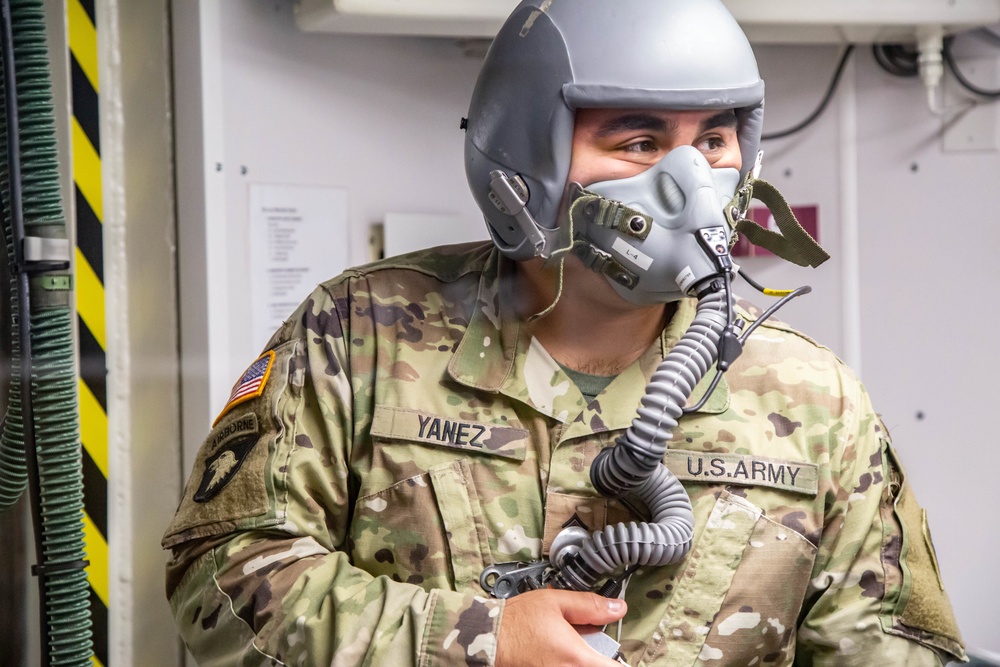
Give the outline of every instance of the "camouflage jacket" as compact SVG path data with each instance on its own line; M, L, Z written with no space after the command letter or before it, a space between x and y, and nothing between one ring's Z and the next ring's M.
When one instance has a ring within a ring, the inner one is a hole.
M388 665L492 664L505 603L483 596L479 575L491 563L540 559L555 534L569 522L594 528L634 518L622 504L597 495L587 475L591 460L631 423L650 374L693 319L694 303L682 302L658 341L590 404L511 312L500 287L509 269L488 244L431 250L354 269L318 287L240 379L201 451L163 546L172 549L167 591L182 637L201 664ZM965 653L941 582L922 509L917 505L885 431L859 382L831 352L781 323L763 323L701 410L681 418L665 462L683 481L693 501L696 519L693 549L678 565L641 569L631 577L625 596L630 606L619 636L629 665L931 665ZM758 312L741 303L741 317L752 321Z

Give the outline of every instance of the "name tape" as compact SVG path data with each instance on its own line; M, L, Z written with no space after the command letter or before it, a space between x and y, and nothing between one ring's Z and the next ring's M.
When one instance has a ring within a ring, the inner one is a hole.
M406 409L377 405L373 419L371 430L372 436L423 442L434 445L474 451L517 460L524 460L526 453L526 441L528 433L525 429L458 419L452 417L434 415Z
M724 453L707 453L678 450L668 450L665 465L679 480L698 482L770 487L815 496L818 492L818 465L811 463L791 461L756 456Z

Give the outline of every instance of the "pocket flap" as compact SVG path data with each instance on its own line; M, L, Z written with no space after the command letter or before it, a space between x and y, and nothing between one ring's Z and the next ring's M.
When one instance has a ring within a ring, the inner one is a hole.
M684 563L682 572L652 641L648 645L641 664L693 665L703 655L714 654L710 646L708 652L703 652L705 641L717 618L762 511L747 500L723 490L714 505L701 533L696 535L695 541Z
M481 593L479 578L483 571L492 561L490 554L486 526L476 488L471 476L468 460L462 459L430 471L431 480L446 533L454 577L455 590Z

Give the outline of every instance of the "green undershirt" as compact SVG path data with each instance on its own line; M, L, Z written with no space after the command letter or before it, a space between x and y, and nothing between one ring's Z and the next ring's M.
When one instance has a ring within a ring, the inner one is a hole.
M562 369L567 375L576 385L589 404L615 379L616 375L606 376L589 374L572 369L556 361Z

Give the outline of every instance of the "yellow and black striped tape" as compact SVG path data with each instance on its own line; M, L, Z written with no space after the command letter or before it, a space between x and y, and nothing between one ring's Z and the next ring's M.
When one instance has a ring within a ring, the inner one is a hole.
M108 666L108 579L108 470L107 379L103 242L102 170L100 153L99 108L98 41L94 0L67 0L72 91L72 147L77 246L75 256L75 277L79 338L79 392L84 488L84 526L93 627L94 652L93 665Z

